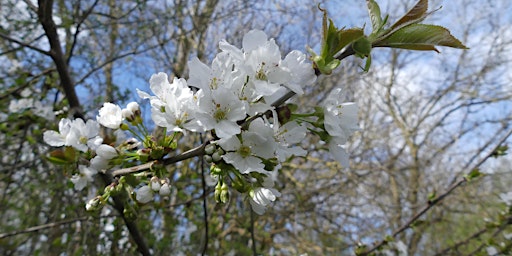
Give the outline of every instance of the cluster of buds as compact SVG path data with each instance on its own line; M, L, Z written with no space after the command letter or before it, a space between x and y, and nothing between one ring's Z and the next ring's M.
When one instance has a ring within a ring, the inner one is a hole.
M155 176L153 176L150 180L149 184L147 184L139 188L136 193L136 200L140 203L145 204L150 202L154 200L155 195L159 194L158 195L162 197L166 197L170 195L171 191L171 186L167 178L161 179Z

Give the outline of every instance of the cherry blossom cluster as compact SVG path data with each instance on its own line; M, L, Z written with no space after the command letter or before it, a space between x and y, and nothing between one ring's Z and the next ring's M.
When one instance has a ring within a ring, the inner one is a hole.
M321 107L316 107L312 113L300 114L296 113L298 107L291 104L276 106L275 102L289 92L301 95L305 86L312 86L316 79L314 70L306 55L299 51L292 51L282 58L280 50L273 38L269 40L263 31L253 30L244 35L241 50L223 40L219 44L220 51L209 66L194 58L188 62L189 79L174 78L170 81L165 73L154 74L149 81L151 94L137 89L139 97L149 100L151 107L151 119L156 127L164 132L160 135L148 132L142 118L138 103L132 102L124 109L112 103L104 103L95 121L61 119L58 131L45 131L44 140L51 146L67 146L88 154L89 165L78 165L78 172L71 179L77 189L83 189L96 173L125 166L127 162L142 164L151 160L161 160L176 148L178 137L196 133L209 134L209 141L202 154L210 168L217 202L227 203L230 187L245 195L256 213L263 214L267 206L281 195L274 187L277 180L277 174L283 163L293 157L304 157L307 152L300 146L309 131L317 134L326 142L331 153L344 167L348 166L348 156L344 148L348 138L357 128L357 106L353 103L343 103L341 89L335 89L330 93ZM141 184L135 188L135 200L142 204L148 203L159 196L164 197L170 194L170 182L163 171L155 171L149 180L144 181L147 175L141 176ZM130 131L135 138L129 142L121 140L107 144L100 135L100 125L118 131ZM97 197L87 204L90 210L103 203L101 197Z

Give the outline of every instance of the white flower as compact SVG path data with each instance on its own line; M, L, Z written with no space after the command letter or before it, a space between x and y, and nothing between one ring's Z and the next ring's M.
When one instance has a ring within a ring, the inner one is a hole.
M71 146L85 153L89 148L95 150L102 142L102 138L98 136L99 132L99 127L98 123L93 120L88 120L86 124L82 119L77 119L73 120L67 119L62 119L59 123L59 132L53 131L47 131L43 134L43 138L45 142L51 146Z
M230 90L223 88L219 88L216 90L212 90L210 94L204 90L200 90L197 94L199 99L198 102L199 110L196 116L199 121L205 130L215 130L216 134L219 138L226 138L240 133L241 130L239 126L236 122L245 118L247 113L246 112L244 103Z
M334 137L338 137L338 143L344 144L350 135L355 131L359 130L359 127L357 125L357 115L358 109L356 104L352 102L345 103L341 103L340 100L343 95L340 88L335 88L329 95L326 99L324 103L324 119L325 117L324 125L326 130L330 135Z
M99 110L99 114L97 117L97 121L102 125L108 128L114 129L118 129L120 126L123 120L122 111L120 107L118 105L106 102L102 105L104 106Z
M99 124L93 120L87 120L86 124L82 119L75 119L71 124L71 128L66 140L68 145L73 147L85 153L89 148L94 150L104 141L99 135Z
M312 67L311 63L306 62L307 58L305 54L299 51L295 50L287 54L285 58L281 63L282 68L288 69L291 75L290 79L284 82L284 86L285 86L294 92L299 95L303 94L302 86L313 84L316 80L316 76Z
M294 146L294 144L299 144L306 136L307 129L305 125L300 124L294 121L290 121L280 127L276 135L276 139L278 143L276 150L276 155L279 161L283 162L288 158L292 156L303 156L307 153L304 149L299 146Z
M96 170L106 170L109 166L109 161L114 158L118 156L119 154L116 149L109 145L103 144L101 144L96 150L96 156L90 160L90 167Z
M69 134L71 127L71 120L66 118L64 118L60 120L59 125L59 132L53 131L54 130L49 131L45 131L43 135L43 139L48 145L56 147L63 146L67 144L66 139L68 134Z
M161 186L160 179L158 177L154 176L153 176L150 181L150 187L154 192L158 192L160 190Z
M139 91L139 95L143 98L149 98L152 108L152 119L157 126L164 127L169 131L178 132L185 132L186 129L195 132L203 131L195 117L197 109L197 106L194 95L191 89L189 88L185 79L174 78L173 83L169 83L167 74L162 72L153 75L150 79L150 87L155 96L151 96L145 92Z
M324 128L331 137L328 147L330 152L339 163L344 167L348 167L349 163L348 155L345 150L344 145L347 141L348 137L355 131L359 130L357 123L357 105L354 103L341 103L342 94L341 89L337 88L330 93L323 104L324 110Z
M71 181L74 185L76 190L81 190L86 186L88 182L92 182L93 180L93 176L98 173L95 169L87 167L83 165L79 165L79 174L76 174L71 177Z
M115 148L111 146L106 144L101 144L96 150L96 154L102 158L109 160L110 160L118 156L119 154Z
M343 144L339 144L334 138L328 143L329 152L333 155L334 159L340 163L342 167L348 167L349 165L349 156L345 149Z
M153 200L153 190L147 185L140 187L137 191L136 196L136 200L141 203L144 204L145 204Z
M281 195L278 191L272 188L257 188L249 192L249 201L252 207L253 211L260 215L261 215L265 212L266 208L266 206L277 199L277 197Z
M235 69L233 71L234 63L229 53L225 52L221 52L212 60L211 68L202 62L196 57L193 58L188 62L189 74L188 84L202 90L209 91L219 88L224 88L229 89L233 87L233 84L237 84L241 81L238 77L238 73Z
M241 133L241 142L237 136L233 136L219 140L218 144L227 152L222 157L226 163L231 164L242 173L258 172L263 173L269 173L264 169L264 165L262 162L262 158L266 159L274 157L275 155L276 144L273 138L273 130L264 124L263 119L260 118L253 121L249 127L249 130Z

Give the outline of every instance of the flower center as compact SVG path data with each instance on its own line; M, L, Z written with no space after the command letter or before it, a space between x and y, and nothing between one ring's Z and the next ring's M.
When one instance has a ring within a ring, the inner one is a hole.
M267 81L267 77L265 73L265 72L264 68L265 64L264 61L261 65L260 69L256 72L255 78L259 80L266 81Z
M239 154L244 158L245 158L251 155L251 151L250 147L246 146L241 146L238 151Z
M227 114L225 110L220 108L220 107L217 103L217 109L214 113L213 117L218 121L226 119L227 115Z
M81 136L79 139L80 144L87 144L88 138L84 136Z
M215 77L213 78L212 78L209 87L210 85L210 88L214 90L218 88L218 81L216 77Z

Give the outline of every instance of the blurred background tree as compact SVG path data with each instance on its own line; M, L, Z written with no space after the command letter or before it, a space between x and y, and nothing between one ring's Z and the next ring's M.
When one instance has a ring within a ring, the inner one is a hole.
M305 88L306 94L292 101L301 105L319 105L332 88L343 87L347 99L359 105L361 131L354 136L350 145L351 168L344 170L324 153L313 153L284 165L278 186L282 196L264 216L253 215L246 202L233 192L229 203L218 206L212 198L213 188L208 186L208 171L198 158L167 167L174 191L170 199L142 209L136 219L125 217L121 205L114 203L95 216L86 212L83 204L105 185L98 179L94 190L76 192L70 182L71 170L46 162L48 147L42 142L42 133L48 129L55 129L60 118L69 116L94 118L102 102L124 103L138 99L134 88L147 89L150 74L161 71L177 77L187 77L186 63L193 55L208 63L218 50L217 43L221 38L239 46L244 34L255 27L274 37L284 52L294 49L304 50L305 45L319 48L321 16L314 1L183 1L97 1L28 1L0 0L0 110L0 193L0 254L5 255L106 255L131 255L146 250L155 255L245 255L254 253L284 255L329 255L352 254L358 245L381 241L405 224L429 202L429 196L442 193L468 173L474 165L486 157L510 131L511 117L512 77L509 71L512 58L512 8L507 1L462 0L452 1L430 1L431 10L444 7L427 18L448 28L471 49L464 51L442 48L442 54L376 49L371 71L363 74L360 59L349 58L330 76L321 76L313 88ZM510 228L499 221L499 213L506 208L499 195L510 191L510 156L487 160L479 169L487 175L461 187L396 237L393 244L404 245L410 255L487 253L490 246L505 251L510 244ZM341 1L321 1L339 27L361 26L368 21L365 2ZM414 5L416 0L378 1L392 21ZM189 138L181 145L199 145L202 138ZM303 144L306 149L321 142L312 137Z

